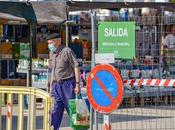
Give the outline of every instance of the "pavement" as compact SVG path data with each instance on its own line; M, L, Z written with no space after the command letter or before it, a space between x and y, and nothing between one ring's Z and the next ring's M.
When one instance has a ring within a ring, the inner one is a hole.
M119 109L114 112L110 114L112 130L175 130L175 106L144 106L146 107L129 108L125 108ZM36 111L36 121L37 127L36 125L37 130L42 130L43 121L42 123L43 115L42 117L43 111L44 110L40 109ZM69 126L69 118L68 116L65 112L64 115L62 123L60 130L72 130ZM17 130L17 114L18 108L14 106L13 113L13 130ZM0 130L5 130L6 116L5 118L6 108L3 108L2 111L3 115L2 118L2 122L3 126ZM98 114L98 121L99 125L98 126L99 130L102 130L103 128L102 126L103 118L101 114ZM24 123L24 130L27 130L26 125L27 127L27 110L25 110ZM95 130L95 126L94 125L94 130Z
M43 109L37 109L36 112L36 125L37 123L36 128L38 130L42 130L43 126ZM71 130L73 129L69 127L69 118L67 113L65 111L63 118L60 130ZM12 130L17 130L17 120L18 112L18 108L17 106L13 106L13 112L12 110L13 114L12 121L13 122L12 127L13 125ZM5 126L6 124L6 117L7 109L6 107L2 107L2 128L0 128L0 130L6 130ZM27 130L27 118L28 112L26 108L24 111L24 130Z

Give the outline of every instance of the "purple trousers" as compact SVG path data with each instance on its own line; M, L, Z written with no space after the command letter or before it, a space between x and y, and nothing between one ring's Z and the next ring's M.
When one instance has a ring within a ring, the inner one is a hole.
M53 130L59 130L59 128L61 124L62 119L64 111L64 109L66 109L69 115L68 101L69 99L73 99L75 98L75 94L74 90L76 82L75 79L69 79L71 80L67 80L60 83L57 82L53 83L51 93L51 95L54 99L54 105L52 109L50 117L51 119L50 118L51 122L51 126L55 129Z

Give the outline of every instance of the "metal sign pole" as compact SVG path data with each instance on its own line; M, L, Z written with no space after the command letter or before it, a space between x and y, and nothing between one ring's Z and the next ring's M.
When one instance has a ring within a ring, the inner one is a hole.
M32 58L36 58L37 57L36 50L36 23L31 21L29 21L30 31L30 49L29 64L29 78L28 76L29 80L28 78L29 82L29 87L32 87Z
M94 21L95 17L94 19L95 15L95 11L93 10L91 10L91 28L92 42L92 51L91 55L92 53L91 58L91 62L92 60L91 64L91 68L93 68L95 65L95 33L94 35L95 29L95 19ZM91 105L90 110L90 115L91 113L90 118L90 130L93 130L93 109ZM95 120L95 130L98 130L97 113L96 110L94 114Z
M36 54L36 23L32 22L30 22L30 52L29 63L29 67L27 77L28 78L27 81L28 79L27 85L30 87L32 87L32 58L36 58L37 57ZM29 130L33 129L34 130L35 128L35 123L34 125L35 119L36 118L30 119L31 116L32 118L34 114L35 116L34 110L30 109L28 109L29 111L28 120L28 124L29 124L27 129ZM35 97L33 95L29 95L29 99L30 99L27 103L27 100L25 100L25 104L28 104L29 105L28 108L32 108L34 107ZM27 98L26 96L25 98Z
M110 115L105 115L105 113L103 117L104 123L104 130L111 130L110 119Z
M163 20L164 16L164 7L161 7L160 21L160 32L161 42L159 50L160 50L159 52L160 56L159 61L161 63L162 58L161 60L162 56L161 55L163 54L161 54L163 50L160 49L162 49L162 42L164 37L163 34L163 24L164 20L163 22L164 18ZM159 74L160 78L162 78L162 74L163 76L162 71L160 71L160 76ZM159 70L161 70L161 64L159 64ZM164 65L163 66L164 68Z

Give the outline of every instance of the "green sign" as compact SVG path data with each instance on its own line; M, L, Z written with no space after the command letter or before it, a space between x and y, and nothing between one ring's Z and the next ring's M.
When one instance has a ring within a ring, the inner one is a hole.
M98 52L101 53L114 53L116 59L117 58L131 59L135 58L135 22L100 22L98 29Z

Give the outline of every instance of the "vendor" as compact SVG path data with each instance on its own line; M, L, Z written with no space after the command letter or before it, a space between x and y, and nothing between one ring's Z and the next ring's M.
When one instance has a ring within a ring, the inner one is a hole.
M175 26L174 24L171 28L171 33L166 36L162 43L162 49L163 49L167 48L165 49L171 49L175 48Z

